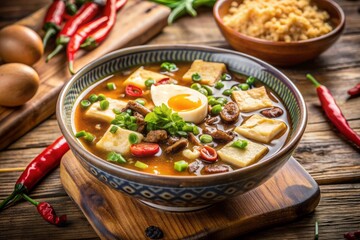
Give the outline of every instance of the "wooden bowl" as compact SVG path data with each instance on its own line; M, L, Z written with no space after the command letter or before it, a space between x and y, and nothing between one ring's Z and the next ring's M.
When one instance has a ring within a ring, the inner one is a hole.
M213 13L218 26L220 29L224 37L233 48L241 52L249 54L275 65L282 66L292 66L307 61L316 57L329 48L333 44L335 43L340 36L345 26L345 16L343 11L339 5L335 2L330 0L312 0L320 9L326 10L329 14L331 23L334 28L332 31L319 37L306 40L290 42L276 42L248 36L238 32L229 27L225 26L222 19L227 14L231 4L234 0L218 0L213 9ZM241 4L242 0L235 0Z

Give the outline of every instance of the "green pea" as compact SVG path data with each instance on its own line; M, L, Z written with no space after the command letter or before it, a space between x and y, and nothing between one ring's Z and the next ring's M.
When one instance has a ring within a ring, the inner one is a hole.
M215 98L211 96L209 97L208 98L208 104L212 106L217 104L217 102L216 98Z
M254 84L256 80L255 77L251 76L246 79L246 83L251 86L252 85Z
M215 85L215 88L220 90L221 89L225 86L223 82L222 81L218 81Z
M191 89L198 90L202 88L201 85L202 84L197 83L193 83L190 87Z
M87 109L91 104L92 103L88 100L82 100L80 103L80 104L83 109Z
M206 96L208 96L208 91L206 89L202 88L198 90L199 92Z
M244 84L240 84L239 86L241 90L245 91L249 89L249 85L246 83L242 83Z
M108 90L115 90L116 88L116 87L115 83L111 82L109 82L109 84L108 82L106 86Z
M193 126L191 125L186 125L182 127L182 130L186 132L193 132Z
M96 100L101 101L106 99L106 96L103 94L99 94L98 97L98 99Z
M211 136L207 134L202 134L199 139L201 139L199 140L203 143L211 143L213 140L212 136Z
M248 143L248 141L246 140L236 140L238 141L234 141L231 146L234 147L241 149L243 149L247 147Z
M147 79L145 82L145 86L149 88L155 83L155 80L151 78Z
M208 95L213 95L213 91L210 87L206 85L202 85L202 86L208 93Z
M217 98L216 102L221 105L225 105L228 101L226 98L220 97L218 98Z
M145 100L139 98L135 100L136 102L144 106L145 106Z
M222 106L219 104L214 106L213 106L211 110L211 113L215 115L219 114L222 110Z
M198 135L200 132L199 128L197 126L193 126L193 134Z
M95 94L91 94L88 99L91 103L93 103L97 101L98 101L98 96Z
M193 74L192 75L192 80L195 82L200 82L202 78L201 78L200 74L196 73L195 73Z
M162 63L160 67L161 67L161 69L171 72L174 72L178 70L177 66L173 63L167 62L163 62L165 63Z
M226 96L230 96L231 95L233 90L229 89L225 89L227 90L224 90L222 94Z
M228 81L232 79L231 75L230 75L226 73L225 73L221 76L221 80L226 81Z
M230 89L234 91L235 91L239 90L238 86L234 86Z
M107 110L108 109L110 104L108 100L104 100L100 101L100 106L101 110Z

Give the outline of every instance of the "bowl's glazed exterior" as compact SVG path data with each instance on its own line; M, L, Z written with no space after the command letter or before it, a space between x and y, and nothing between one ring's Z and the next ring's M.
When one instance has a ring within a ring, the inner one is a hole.
M339 5L335 2L331 0L314 0L313 2L321 9L325 10L329 13L334 29L329 33L319 37L301 41L288 42L276 42L248 36L238 32L229 27L225 26L222 19L227 14L231 4L234 0L218 0L213 9L214 17L219 28L225 38L234 49L259 58L265 61L278 66L292 66L312 59L316 57L326 50L337 41L345 27L345 14ZM242 2L242 0L237 0L235 1Z
M72 151L87 171L111 187L119 191L143 201L152 206L172 211L180 211L195 210L251 190L261 184L274 174L289 158L300 140L305 128L307 120L307 113L304 101L300 93L291 81L275 68L255 58L232 51L209 47L182 45L137 46L136 47L120 50L109 54L91 63L79 71L66 85L63 89L58 100L57 109L57 117L61 130L69 144ZM230 71L254 76L261 81L281 98L289 113L292 124L292 129L289 140L281 150L271 157L260 161L251 166L228 173L204 176L183 177L175 176L158 176L128 169L103 160L88 152L74 136L74 130L72 124L73 110L77 97L90 86L108 75L128 68L133 66L166 61L192 61L196 59L202 59L206 61L224 62Z

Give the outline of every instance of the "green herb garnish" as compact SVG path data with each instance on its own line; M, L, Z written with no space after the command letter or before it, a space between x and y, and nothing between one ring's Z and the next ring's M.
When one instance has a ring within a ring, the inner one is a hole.
M134 144L138 143L138 135L134 133L130 133L128 139L130 143L130 144Z
M181 160L174 163L174 169L180 172L184 171L188 168L188 164L185 160Z
M233 142L231 146L234 147L241 149L245 149L247 147L248 143L248 141L246 140L237 140Z
M125 129L130 129L128 130L136 131L138 127L138 126L136 123L136 118L132 116L127 112L121 112L120 114L116 114L115 118L116 119L112 120L111 124L113 124Z
M200 79L202 79L200 74L199 73L196 73L192 74L192 79L194 82L198 82L202 80Z
M121 163L126 163L126 161L124 157L120 154L112 151L113 152L110 152L107 156L107 160L110 161Z
M160 105L162 106L155 106L153 112L148 113L145 117L145 119L144 119L147 124L147 129L148 131L161 129L165 130L172 135L181 135L183 130L183 126L187 125L185 121L175 112L164 104Z

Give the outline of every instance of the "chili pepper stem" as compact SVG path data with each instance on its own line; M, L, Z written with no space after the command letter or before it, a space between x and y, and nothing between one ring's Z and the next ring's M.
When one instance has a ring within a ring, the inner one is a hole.
M13 191L11 195L10 195L0 203L0 212L7 204L8 206L8 203L16 197L18 193L15 191Z
M91 37L88 37L80 46L82 48L89 48L96 47L97 44L96 43L95 39Z
M36 201L31 198L27 195L23 193L23 194L20 195L27 201L36 206L40 205L38 204L40 203Z
M55 31L57 30L53 28L49 28L46 32L43 39L43 46L45 50L48 41L51 37L55 35L57 31Z
M64 46L63 44L58 44L60 45L57 45L54 51L50 53L46 59L46 63L47 62L52 59L52 58L63 50Z
M320 87L321 85L311 74L307 74L306 76L315 86L316 87Z
M71 74L74 75L75 73L74 68L73 64L74 65L73 61L69 61L68 63L68 67Z

